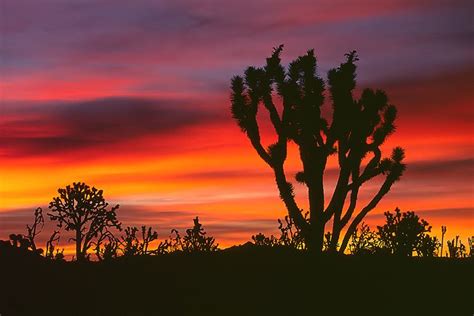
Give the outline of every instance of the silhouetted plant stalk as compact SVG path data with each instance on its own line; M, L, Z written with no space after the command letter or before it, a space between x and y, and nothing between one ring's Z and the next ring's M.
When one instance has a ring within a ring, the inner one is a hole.
M301 233L308 248L316 253L323 250L325 227L329 220L333 220L328 250L336 251L343 228L347 226L339 251L343 253L351 237L365 216L375 208L384 195L388 193L393 183L400 179L405 169L403 148L396 147L389 158L382 158L381 146L389 135L395 131L396 107L388 103L386 94L379 90L365 89L359 99L352 97L355 84L357 55L355 51L346 54L346 61L328 73L328 81L332 102L332 119L330 124L321 114L321 108L324 102L325 83L316 73L316 60L313 50L291 62L286 70L282 65L280 55L284 45L274 49L272 56L267 58L265 66L260 68L250 67L246 69L244 77L236 76L232 78L231 112L238 125L247 136L258 155L273 171L277 187L290 217ZM297 146L302 164L304 169L296 175L296 180L306 186L309 204L309 218L305 218L296 200L292 183L288 180L284 167L287 156L287 142L294 142ZM339 176L331 199L325 204L323 178L328 159L331 155L336 155L339 167ZM267 111L278 141L266 147L261 141L257 113L262 107ZM378 176L384 177L383 183L367 205L357 208L357 202L359 191L363 184ZM283 104L281 109L272 101L275 95L281 98Z
M447 227L446 226L442 226L441 228L442 232L441 243L441 255L439 256L443 257L443 253L444 239L445 234L447 230Z

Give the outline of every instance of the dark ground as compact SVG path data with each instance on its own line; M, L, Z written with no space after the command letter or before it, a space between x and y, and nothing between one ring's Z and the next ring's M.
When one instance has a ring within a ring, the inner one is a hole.
M81 264L75 263L0 257L0 316L19 315L316 315L472 315L474 311L474 259L414 258L330 256L315 257L308 254L281 249L237 249L211 254L175 254L151 257L123 258L112 262L90 263Z

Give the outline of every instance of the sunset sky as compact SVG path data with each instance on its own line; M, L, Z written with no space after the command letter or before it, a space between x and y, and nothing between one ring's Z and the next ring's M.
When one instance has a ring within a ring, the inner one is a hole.
M0 240L13 232L22 233L37 206L46 207L59 188L76 181L83 181L104 190L107 201L121 204L118 215L125 225L153 225L163 239L171 229L191 226L193 217L199 215L206 229L223 246L244 242L257 232L276 233L277 219L285 215L271 171L257 155L232 119L230 112L230 79L250 65L261 66L276 45L286 44L282 57L285 64L314 47L319 65L318 73L325 79L328 70L339 65L348 51L358 50L358 90L367 87L384 89L399 111L397 130L384 147L386 155L396 145L406 148L408 169L404 176L366 220L373 228L383 221L383 212L398 207L416 212L433 226L433 232L439 236L441 224L448 227L447 238L474 236L474 110L473 22L474 2L453 0L347 1L332 0L282 1L278 0L204 1L47 0L37 1L1 0L0 14ZM304 206L304 187L295 184L298 198ZM362 196L361 203L378 187L375 181ZM287 165L291 176L298 170L296 158ZM328 186L333 185L334 170L329 170Z

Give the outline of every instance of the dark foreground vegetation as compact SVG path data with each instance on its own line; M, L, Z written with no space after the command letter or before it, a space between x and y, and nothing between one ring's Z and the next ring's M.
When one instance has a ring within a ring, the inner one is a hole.
M280 315L313 315L320 311L325 311L324 315L374 314L425 315L470 315L474 309L473 299L474 263L472 258L459 259L379 256L359 256L329 255L315 256L292 249L251 246L247 245L210 253L174 253L158 256L121 257L111 261L93 262L71 262L48 260L38 256L33 261L24 257L1 257L0 262L0 305L2 315Z

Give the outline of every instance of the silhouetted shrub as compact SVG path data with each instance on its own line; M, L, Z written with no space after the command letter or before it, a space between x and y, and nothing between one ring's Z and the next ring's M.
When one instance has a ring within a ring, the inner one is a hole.
M377 233L373 231L371 231L369 226L363 222L361 225L360 229L356 229L353 234L351 240L349 244L349 250L351 254L355 255L372 254L376 253L380 251L380 242L378 238Z
M46 244L46 248L45 257L49 259L60 260L64 260L64 249L60 250L56 247L55 243L59 243L60 238L59 233L59 231L53 231L53 232Z
M453 240L449 241L448 239L447 243L448 249L448 253L450 258L457 258L466 257L466 248L459 238L459 236L456 236Z
M426 239L425 234L426 232L430 232L431 228L426 220L421 219L413 212L406 212L402 213L397 207L394 215L390 212L385 212L386 224L382 226L377 226L379 239L383 248L387 249L390 253L401 256L412 256L415 250L421 250L419 251L427 255L431 249L426 247L433 245L434 241ZM425 238L425 245L422 243ZM422 249L419 247L425 247Z
M193 220L194 224L193 228L191 228L186 230L186 235L182 239L182 250L185 252L210 252L218 250L218 244L215 244L215 240L213 237L207 236L202 226L199 222L198 216Z
M468 238L469 251L469 255L470 257L474 257L474 236Z
M152 242L158 238L158 233L150 227L142 226L141 229L141 238L137 238L138 228L136 227L127 227L124 231L126 235L121 237L120 245L120 249L125 256L147 255L157 253L158 249L153 250L149 250L150 244Z
M160 242L157 248L157 254L165 254L174 252L178 251L182 251L182 244L181 237L178 230L174 229L171 230L171 236L170 234L169 239L165 239L164 241Z
M215 243L214 237L206 236L207 234L204 230L201 223L199 223L199 218L197 217L193 219L194 225L192 228L186 230L186 234L182 238L178 230L172 228L171 234L169 239L165 240L159 244L157 248L156 253L163 254L179 251L188 253L201 252L213 252L218 250L218 244Z
M280 234L278 241L278 245L283 246L289 247L302 250L306 250L306 244L300 229L296 226L293 220L289 216L285 216L284 221L278 219Z
M9 234L9 240L5 241L1 241L0 246L0 252L14 254L26 255L30 254L39 255L43 254L43 249L36 247L35 238L41 231L44 225L44 221L41 208L37 208L34 213L34 221L32 225L26 225L27 233L26 235L20 234Z
M301 250L306 250L306 245L300 229L294 224L293 220L289 216L285 216L284 220L278 219L280 235L277 239L273 234L268 237L261 233L251 236L254 246L258 246L273 247L277 246L282 247L288 247Z
M278 245L278 240L272 235L268 237L266 236L262 233L258 233L257 235L254 235L251 237L254 245L256 246L271 247Z
M432 238L431 236L424 234L419 240L419 242L416 248L417 255L421 257L432 257L436 256L439 248L441 244L437 238L437 237L433 236Z
M99 261L112 259L118 257L118 252L120 247L120 243L119 239L114 236L110 231L107 230L99 236L94 244L96 248L94 248L96 256Z

